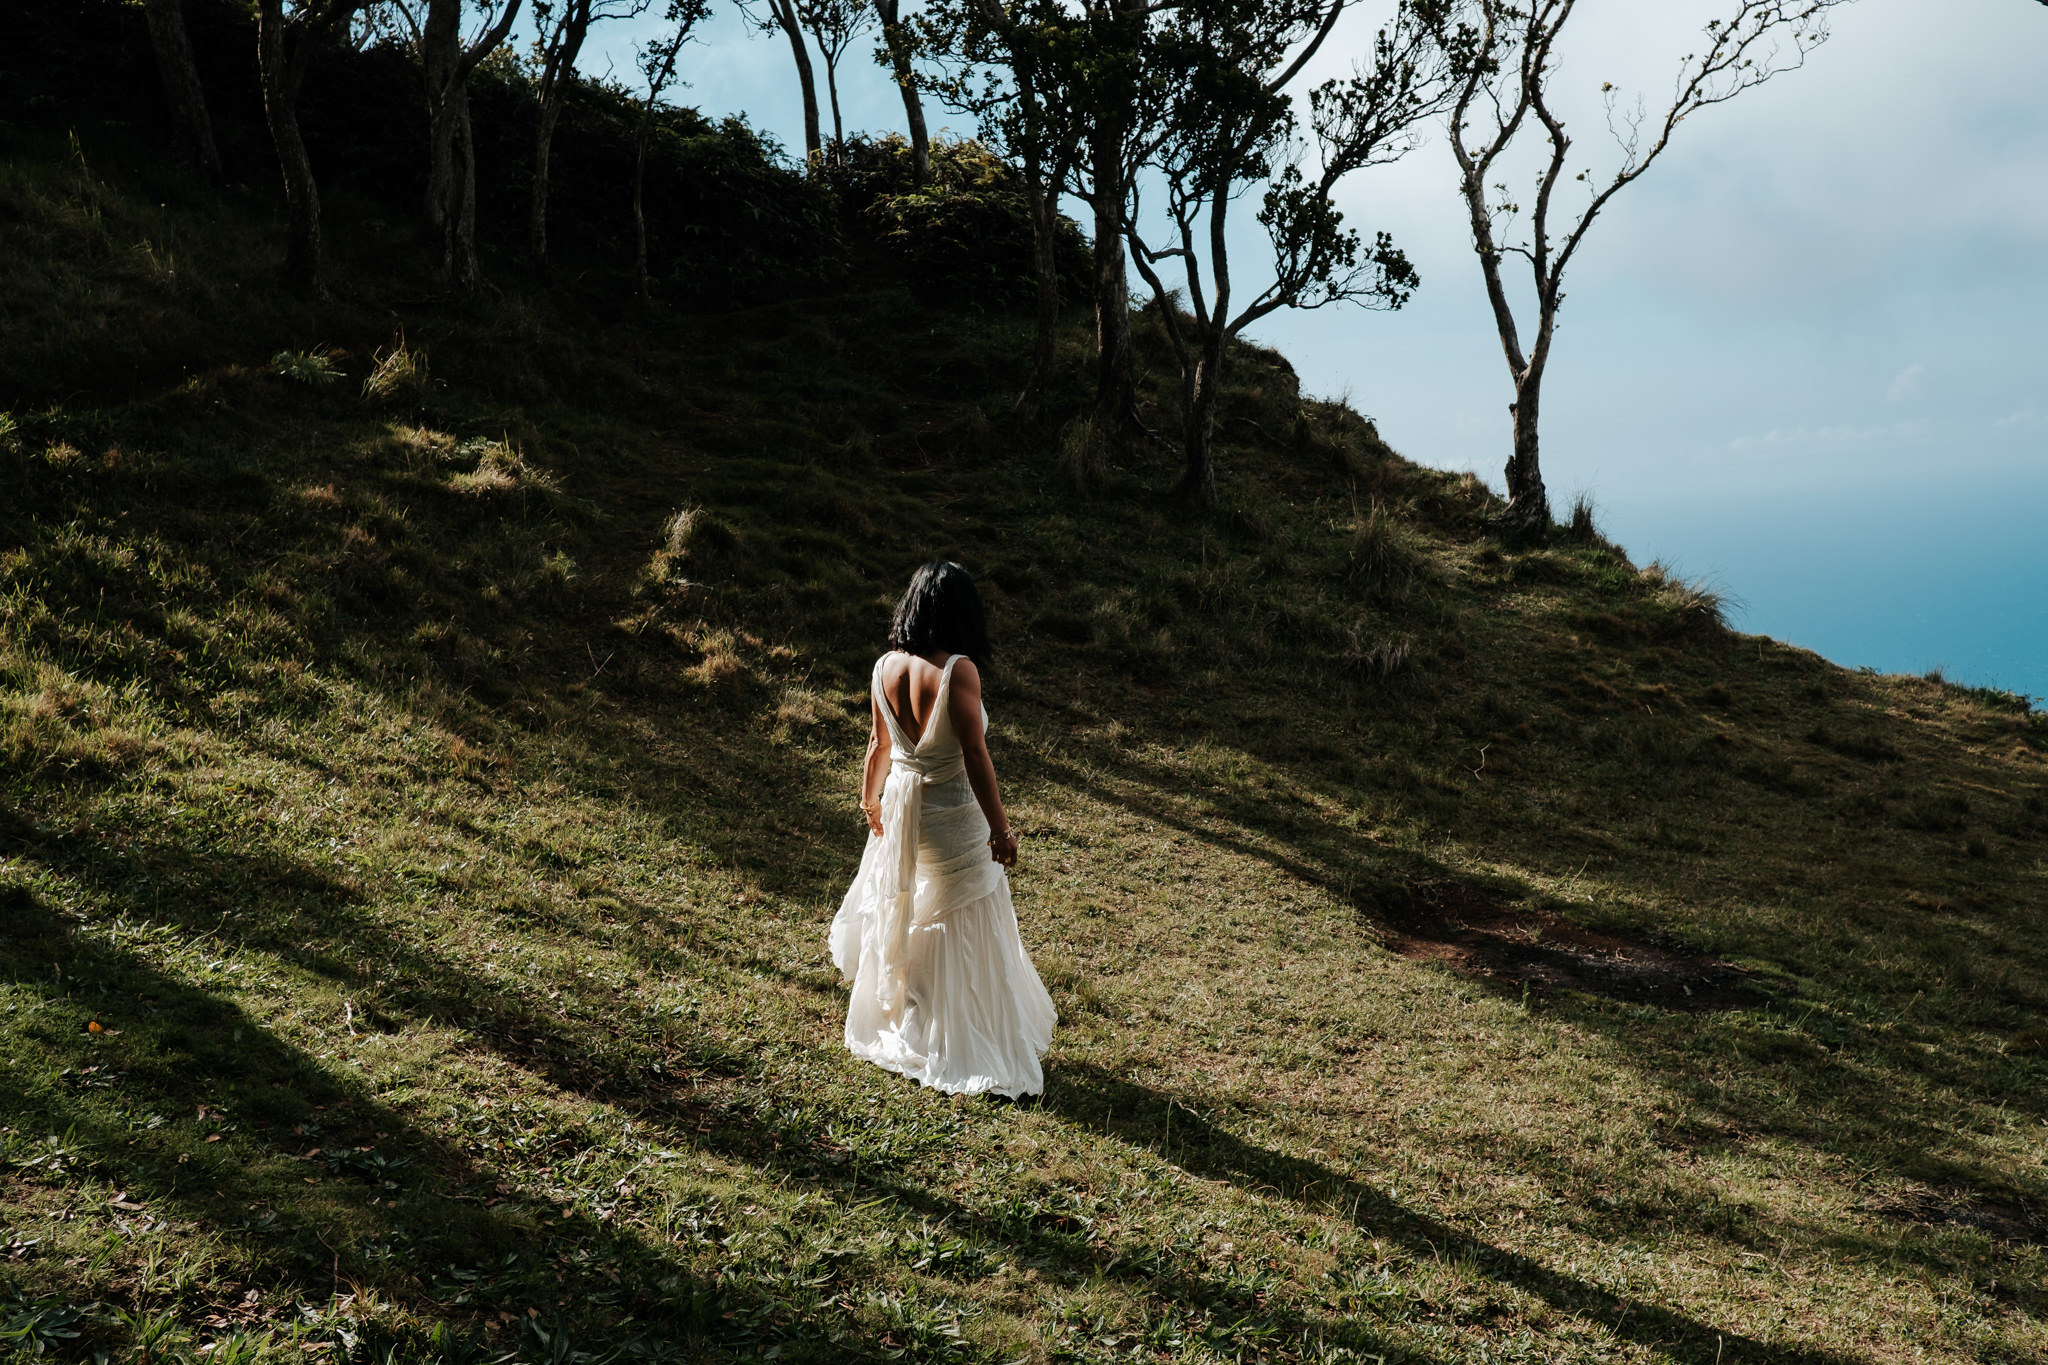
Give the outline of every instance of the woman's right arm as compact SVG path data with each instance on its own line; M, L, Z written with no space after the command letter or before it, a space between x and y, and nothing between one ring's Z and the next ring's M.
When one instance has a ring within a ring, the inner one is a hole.
M864 760L860 798L861 807L871 833L879 838L883 832L880 815L881 792L890 758L890 743L887 730L879 710L879 703L871 697L871 733Z

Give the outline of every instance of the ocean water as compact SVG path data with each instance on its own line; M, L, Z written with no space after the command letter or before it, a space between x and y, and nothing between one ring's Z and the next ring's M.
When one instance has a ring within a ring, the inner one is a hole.
M2034 467L1945 480L1935 467L1923 485L1815 495L1712 500L1651 498L1607 511L1606 528L1640 563L1656 557L1732 596L1731 625L1809 648L1841 665L1917 674L1938 667L1949 680L2048 699L2048 460Z

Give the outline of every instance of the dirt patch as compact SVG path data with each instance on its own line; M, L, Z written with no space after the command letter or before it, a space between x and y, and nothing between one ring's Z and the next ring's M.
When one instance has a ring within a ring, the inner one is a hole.
M1870 1206L1871 1211L1891 1219L1925 1225L1967 1228L1979 1230L1997 1242L2048 1245L2048 1226L2017 1201L1977 1196L1964 1192L1914 1191L1890 1201Z
M1706 955L1681 952L1642 940L1588 930L1550 911L1511 903L1457 882L1417 885L1362 907L1389 949L1412 959L1443 962L1457 973L1520 993L1570 990L1687 1012L1707 1012L1751 1008L1767 1002L1740 968Z

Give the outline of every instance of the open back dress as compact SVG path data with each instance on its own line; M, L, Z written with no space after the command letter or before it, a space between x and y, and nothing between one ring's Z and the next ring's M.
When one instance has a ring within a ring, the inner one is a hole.
M913 742L885 695L879 659L871 677L871 694L888 730L892 765L881 797L881 836L870 835L858 873L838 911L829 934L833 960L852 986L844 1040L853 1054L948 1093L1038 1094L1043 1086L1040 1059L1049 1046L1057 1013L1020 939L1005 869L990 856L990 828L970 787L950 707L955 655L947 660L923 733Z

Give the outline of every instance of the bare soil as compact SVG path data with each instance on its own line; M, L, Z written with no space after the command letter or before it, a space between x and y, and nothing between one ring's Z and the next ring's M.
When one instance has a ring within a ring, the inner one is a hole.
M2048 1244L2048 1225L2017 1198L1995 1198L1964 1191L1915 1191L1873 1207L1875 1212L1894 1219L1931 1226L1949 1226L1977 1229L1998 1242L2037 1245Z
M1442 962L1456 973L1516 992L1573 991L1692 1013L1753 1008L1767 1001L1742 969L1713 957L1655 944L1643 939L1589 930L1550 910L1509 901L1472 886L1448 881L1412 886L1408 895L1381 899L1366 910L1386 947L1408 958Z

